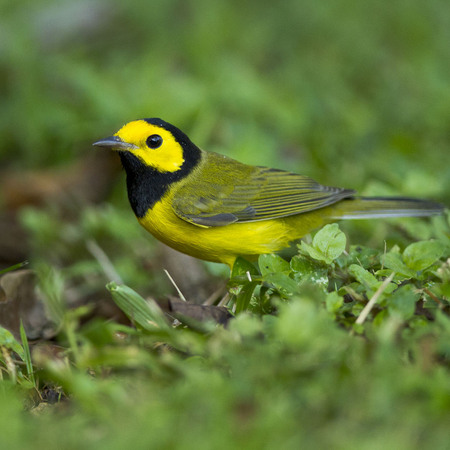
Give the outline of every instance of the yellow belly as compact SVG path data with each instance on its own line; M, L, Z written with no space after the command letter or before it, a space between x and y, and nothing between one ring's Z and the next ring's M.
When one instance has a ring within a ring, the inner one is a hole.
M233 224L219 227L202 227L186 222L175 215L167 198L157 203L143 218L138 219L139 223L156 238L171 247L179 251L201 259L228 264L231 268L238 255L248 258L256 255L278 251L289 246L290 242L296 240L325 223L323 210L278 219Z

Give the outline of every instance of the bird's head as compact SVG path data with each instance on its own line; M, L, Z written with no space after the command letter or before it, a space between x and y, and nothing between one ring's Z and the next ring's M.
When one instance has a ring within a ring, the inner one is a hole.
M95 142L94 146L109 148L123 154L132 154L141 162L147 166L162 173L176 172L180 170L189 154L193 152L197 153L198 149L181 130L170 124L160 119L152 119L136 120L128 123L113 135Z

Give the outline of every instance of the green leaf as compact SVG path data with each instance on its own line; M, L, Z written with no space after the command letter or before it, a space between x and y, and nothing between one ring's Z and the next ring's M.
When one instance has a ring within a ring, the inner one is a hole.
M281 272L279 273L270 273L264 276L262 280L274 286L277 291L284 296L289 296L294 293L298 292L299 288L298 283L286 274Z
M326 305L327 311L328 311L334 314L340 309L344 302L344 298L338 295L338 293L334 291L335 292L328 293L326 297Z
M236 314L241 312L247 310L250 304L253 293L255 289L259 282L251 281L253 282L249 282L242 287L236 297Z
M441 294L449 299L450 299L450 282L445 282L447 283L443 283L440 288Z
M355 277L357 281L368 289L368 290L375 291L380 287L383 282L378 280L374 275L360 266L353 263L349 268L349 273ZM397 287L394 283L390 283L384 290L385 293L389 293L393 291Z
M300 275L304 277L306 276L310 276L315 274L319 268L319 264L316 263L305 257L301 255L296 255L291 259L290 266L293 272ZM320 268L326 272L327 272L327 269Z
M294 256L291 261L291 268L293 272L294 278L298 283L303 283L307 282L318 285L326 290L329 282L328 277L328 269L321 264L313 261L312 260L300 255Z
M373 320L373 324L375 327L379 327L383 325L384 324L387 317L388 317L388 313L386 309L383 309L376 314Z
M378 256L379 252L377 250L359 245L351 245L350 247L346 265L354 264L358 264L362 266L362 267L366 269L374 265L378 262Z
M416 271L420 271L429 267L441 257L444 251L442 243L436 240L431 240L427 241L422 241L411 244L406 248L403 254L403 259L408 267Z
M329 260L333 260L340 256L345 249L346 243L346 237L344 233L340 229L337 223L327 225L320 230L314 237L313 242L313 246L322 252Z
M172 329L167 322L162 311L154 300L146 300L133 290L125 285L118 285L112 282L105 287L110 291L114 301L130 319L144 329L151 332L160 331L170 332Z
M384 266L392 271L396 272L396 274L400 274L405 276L408 278L412 278L417 276L416 272L412 270L404 263L400 254L394 251L391 251L381 256L381 261Z
M312 246L302 241L300 245L300 250L314 259L325 262L327 264L331 264L334 260L340 256L345 249L346 243L346 236L339 228L337 224L329 224L322 228L314 237L312 244Z
M381 282L377 280L375 276L371 273L365 269L358 265L352 264L349 268L349 273L356 278L357 281L368 289L375 290L380 286Z
M263 276L270 273L289 272L290 270L290 264L280 256L275 254L263 254L259 256L258 263L260 271Z
M255 266L255 265L241 257L238 257L233 265L233 267L231 273L231 278L237 277L239 276L246 275L248 271L251 275L258 275L258 272Z
M408 284L397 289L392 295L388 297L387 303L387 307L390 314L399 315L403 320L407 320L411 318L414 314L417 300L421 297L419 293L414 292L414 285Z
M325 259L321 252L320 252L312 246L303 241L301 241L299 246L299 250L304 254L309 256L314 259L320 261L324 261Z
M18 354L23 361L24 358L24 352L23 348L20 344L14 337L12 333L8 330L0 326L0 346L2 346L14 351L14 352Z

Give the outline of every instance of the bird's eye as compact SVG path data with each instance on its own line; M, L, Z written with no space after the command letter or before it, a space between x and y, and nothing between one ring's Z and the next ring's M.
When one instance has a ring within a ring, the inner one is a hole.
M146 141L147 146L152 149L155 149L161 146L163 142L163 140L161 136L157 134L152 134L154 135L149 136Z

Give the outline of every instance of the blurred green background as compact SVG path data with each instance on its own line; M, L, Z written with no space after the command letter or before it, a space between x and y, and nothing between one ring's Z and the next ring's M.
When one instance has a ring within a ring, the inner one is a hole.
M250 163L288 168L310 175L325 183L355 188L366 193L416 195L449 200L450 182L449 146L450 88L450 8L446 0L394 0L389 2L337 0L318 2L291 0L281 2L237 1L115 1L97 0L75 1L25 0L18 2L3 1L0 23L0 86L1 92L0 127L0 165L16 169L53 166L92 152L91 142L110 134L127 121L144 117L160 117L182 128L201 148L222 152Z

